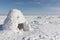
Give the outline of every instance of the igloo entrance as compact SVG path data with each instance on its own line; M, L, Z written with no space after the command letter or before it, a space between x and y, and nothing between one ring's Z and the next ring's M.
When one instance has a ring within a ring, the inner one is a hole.
M24 25L23 23L19 23L21 24L17 24L19 25L17 26L19 30L23 29Z

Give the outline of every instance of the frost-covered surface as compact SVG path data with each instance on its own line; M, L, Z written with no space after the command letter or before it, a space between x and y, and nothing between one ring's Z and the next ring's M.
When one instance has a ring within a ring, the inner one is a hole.
M27 21L31 24L31 26L33 29L33 31L24 31L26 32L22 31L17 31L7 30L3 30L3 29L2 25L6 17L7 16L0 16L0 22L1 20L0 25L1 23L0 28L0 40L60 40L60 16L58 15L50 16L52 15L48 16L26 16ZM21 32L23 33L20 33Z

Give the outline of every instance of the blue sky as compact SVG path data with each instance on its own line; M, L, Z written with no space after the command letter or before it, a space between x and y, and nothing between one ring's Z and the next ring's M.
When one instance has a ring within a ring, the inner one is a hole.
M60 0L0 0L0 14L8 14L9 10L14 9L18 9L22 11L24 15L48 15L51 14L49 15L53 14L51 15L56 14L60 14Z

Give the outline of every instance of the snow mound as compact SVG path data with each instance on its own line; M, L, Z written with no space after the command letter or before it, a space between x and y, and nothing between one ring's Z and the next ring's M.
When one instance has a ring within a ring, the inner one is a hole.
M23 15L23 13L19 10L15 9L11 9L13 10L10 10L8 14L6 19L5 19L3 27L4 27L4 29L8 30L6 29L11 30L16 30L23 29L25 31L31 30L31 27L29 23L28 25L28 22Z

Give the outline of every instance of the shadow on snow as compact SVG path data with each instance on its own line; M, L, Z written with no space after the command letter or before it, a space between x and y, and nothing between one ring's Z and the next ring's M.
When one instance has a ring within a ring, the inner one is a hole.
M3 27L4 26L0 25L0 31L3 30Z

